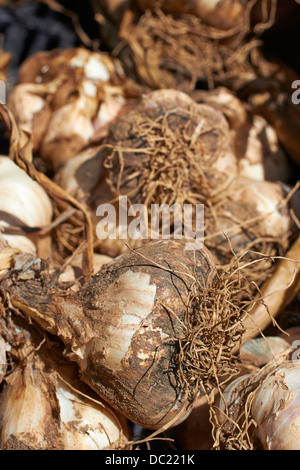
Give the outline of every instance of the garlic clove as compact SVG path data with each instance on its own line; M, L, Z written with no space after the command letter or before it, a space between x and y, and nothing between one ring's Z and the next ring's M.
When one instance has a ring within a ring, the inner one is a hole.
M225 389L219 403L220 410L219 417L219 424L226 433L221 438L221 442L225 449L233 443L235 448L248 449L281 450L300 450L300 419L299 396L300 365L298 361L287 361L289 350L281 356L269 362L258 371L239 377L230 383Z
M265 379L256 393L252 405L252 414L257 424L257 435L265 450L300 450L300 363L289 363L282 366L277 367L273 373Z
M75 394L67 387L65 383L58 379L56 394L60 407L61 429L63 445L64 450L98 450L119 449L124 447L129 434L125 420L121 417L117 418L107 406L99 406L92 404L87 400Z
M33 84L24 83L17 86L13 89L8 98L8 105L14 115L17 119L17 122L24 131L31 133L33 126L34 115L40 113L46 105L45 101L42 96L36 95L36 86Z
M0 204L1 210L11 213L22 220L26 224L31 227L47 225L51 221L52 215L52 206L48 196L45 191L38 183L33 180L8 157L2 156L0 159L0 183L1 187L0 198Z
M16 119L21 127L31 132L35 150L47 163L47 167L56 172L66 161L70 159L86 146L94 136L107 133L107 125L114 120L126 103L124 85L126 78L121 65L118 61L101 52L92 52L82 47L77 49L55 50L36 54L25 61L21 68L19 76L19 82L11 94L10 102Z
M256 180L279 181L287 182L291 175L291 168L287 157L280 145L276 132L262 117L254 115L253 118L253 122L249 134L247 146L244 157L239 160L239 174Z
M70 159L84 147L92 137L94 132L94 128L92 123L92 119L96 111L96 101L93 103L81 96L73 103L68 104L62 107L52 114L51 118L40 149L41 154L46 162L53 166L54 171L57 171L64 163ZM91 108L88 107L91 102Z

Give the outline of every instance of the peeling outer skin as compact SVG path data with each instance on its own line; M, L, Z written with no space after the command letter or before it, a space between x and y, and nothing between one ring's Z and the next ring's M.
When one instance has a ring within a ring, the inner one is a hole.
M136 0L136 2L142 10L147 9L160 8L167 12L177 14L192 14L201 18L206 23L217 28L227 30L236 26L245 10L244 2L240 0L161 0L155 1L151 0Z
M252 414L258 425L257 432L258 437L266 450L300 450L300 363L288 363L276 368L273 374L265 379L262 385L256 393L252 406Z
M210 236L217 232L217 235L210 244L211 251L216 254L216 258L222 263L222 255L218 254L217 248L222 245L228 248L228 254L231 253L227 237L229 237L232 247L236 253L240 253L244 251L248 243L256 239L254 238L269 239L270 247L272 241L281 240L285 242L292 228L292 220L290 216L288 206L285 202L285 196L281 186L275 182L259 181L240 176L236 179L228 190L223 195L223 199L215 205L214 209L217 216L217 226L209 226L209 221L213 220L215 216L206 211L207 235ZM220 232L224 232L228 235L226 237ZM243 209L241 212L241 203Z
M119 61L110 58L106 53L90 51L82 47L70 49L55 49L51 51L41 51L28 58L22 65L19 72L18 83L9 99L9 103L15 112L18 124L31 133L33 137L34 150L39 153L49 169L56 171L67 161L79 152L92 140L103 133L107 134L107 126L119 113L125 104L125 94L124 90L125 76Z
M0 337L0 385L5 375L7 369L6 350L6 344L1 336Z
M268 363L257 372L239 377L232 382L224 391L224 396L229 408L230 420L235 420L244 410L245 404L252 393L252 397L250 403L252 407L248 410L249 420L253 419L256 424L255 433L251 438L255 441L254 445L265 450L300 450L300 404L299 388L300 382L300 366L299 362L287 361L283 354L282 359L277 359ZM221 426L225 429L228 427L229 434L236 432L237 429L230 431L230 423L229 421ZM224 404L222 399L219 405L221 410L224 410Z
M117 258L102 268L82 289L79 296L73 294L61 296L47 292L47 286L43 290L37 280L31 282L19 283L9 288L12 303L35 320L44 328L60 337L68 348L70 358L78 363L84 380L109 404L120 411L129 419L146 428L158 429L170 422L180 413L180 418L190 410L185 395L176 382L176 365L172 362L178 346L178 338L183 336L183 323L189 291L189 287L194 281L194 272L198 280L202 278L205 287L210 287L216 274L213 261L207 249L200 244L199 250L188 250L189 246L185 241L175 240L153 242Z
M125 116L120 118L110 129L110 133L105 142L109 145L121 147L124 160L123 176L125 181L127 176L130 181L120 185L120 191L124 196L136 188L139 183L139 174L150 162L149 154L142 152L143 147L149 146L146 137L144 140L133 131L138 120L145 121L154 121L158 118L168 114L168 125L173 132L178 131L186 133L195 140L195 148L190 148L195 156L195 162L202 168L204 175L203 181L190 175L190 181L186 182L187 186L196 193L210 197L228 187L238 173L236 158L231 147L229 128L227 121L222 113L210 106L197 103L185 93L177 90L162 90L155 91L144 96L139 105ZM112 168L107 170L115 188L117 186L119 163L116 155L112 161ZM127 147L139 149L139 152L125 151ZM186 143L187 150L190 144ZM134 178L133 174L138 174Z
M52 367L51 362L53 358L50 351L50 364L39 356L28 358L25 364L16 366L10 375L6 378L6 383L0 396L0 417L1 421L0 444L2 450L93 450L118 449L125 446L129 436L129 431L124 418L115 415L109 407L103 403L95 404L95 400L89 400L87 388L74 379L76 375L70 364L55 363ZM61 373L67 378L61 379Z

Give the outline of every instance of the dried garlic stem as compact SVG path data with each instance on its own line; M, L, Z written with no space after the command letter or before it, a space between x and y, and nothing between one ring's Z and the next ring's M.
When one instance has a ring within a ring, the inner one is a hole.
M277 268L272 277L266 281L261 289L261 293L257 298L254 307L250 308L248 313L243 322L245 329L245 333L243 337L243 342L255 337L270 324L289 303L299 291L300 287L300 237L297 239L284 258L279 261Z

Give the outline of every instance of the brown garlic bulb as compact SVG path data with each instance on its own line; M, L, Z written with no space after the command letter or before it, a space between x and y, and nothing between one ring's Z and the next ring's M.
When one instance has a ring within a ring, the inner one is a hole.
M122 68L118 61L110 58L107 54L99 52L92 52L84 48L59 50L39 52L26 60L20 70L18 83L8 98L8 104L19 126L27 131L32 132L34 149L44 160L49 168L55 171L66 161L70 159L94 138L106 132L106 126L118 115L126 100L123 87L125 78Z
M216 273L210 252L200 243L198 249L183 240L149 242L140 248L119 257L107 264L77 292L53 290L51 286L47 289L48 272L38 260L26 269L26 283L22 273L6 279L5 287L8 291L12 303L48 331L59 336L67 348L69 357L78 364L82 379L106 401L128 418L144 427L154 429L173 424L185 417L198 393L199 380L207 390L215 386L216 378L212 370L221 375L230 370L230 350L240 338L238 331L240 309L233 313L234 301L221 304L222 296L215 296L216 289L220 292L224 287ZM199 352L189 350L199 343ZM183 356L181 347L188 350ZM209 356L205 351L209 347Z
M217 87L216 89L208 91L196 91L193 95L197 102L212 106L222 112L228 121L232 145L238 162L238 171L239 175L257 180L280 181L287 182L291 175L290 164L286 155L281 147L277 134L273 128L263 117L256 115L250 115L245 104L239 99L233 91L223 87Z
M132 202L149 204L167 202L188 203L197 193L200 200L211 196L227 187L237 174L236 160L230 145L229 130L227 122L221 113L209 106L198 104L185 93L175 90L158 90L143 96L141 103L125 116L120 118L111 126L109 136L104 140L107 147L107 156L105 164L108 170L108 179L112 192L116 195L128 195Z
M28 360L24 366L17 366L11 374L6 378L4 388L0 395L0 446L2 450L101 450L126 448L129 432L126 421L115 413L104 403L97 403L85 394L83 395L63 380L56 370L46 365L41 358L35 357Z
M114 201L118 220L119 212L119 196L128 197L128 205L136 204L144 204L149 212L148 220L151 220L151 204L181 205L202 203L206 199L227 188L237 174L237 161L230 145L230 138L228 125L222 113L209 106L195 103L187 94L174 90L160 90L145 95L140 102L125 116L118 118L110 128L109 134L100 145L89 148L82 152L64 165L56 175L55 180L64 189L83 203L89 212L95 227L100 220L96 213L99 205ZM99 251L113 257L128 251L127 245L134 248L144 243L143 239L134 240L129 236L124 240L118 235L115 239L97 239L96 246Z
M228 262L233 258L232 250L239 256L248 250L259 251L263 254L277 256L279 246L284 253L288 247L288 240L293 226L285 194L280 184L274 182L256 181L248 178L238 177L224 195L205 212L206 218L206 244L222 265L227 258Z

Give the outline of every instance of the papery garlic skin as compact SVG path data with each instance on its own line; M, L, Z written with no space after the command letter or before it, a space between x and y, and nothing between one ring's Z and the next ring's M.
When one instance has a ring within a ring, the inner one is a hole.
M124 447L129 434L126 423L123 417L116 418L107 405L99 406L75 394L69 389L65 383L58 379L56 394L60 407L61 430L63 446L64 450L94 450L117 449Z
M214 205L214 215L207 210L206 217L208 245L213 250L218 250L218 246L225 244L228 248L228 256L231 252L231 247L237 254L241 254L247 248L248 244L255 243L255 240L267 240L271 247L272 241L280 240L284 244L289 236L292 225L292 221L286 200L286 196L280 184L273 182L252 180L248 178L238 177L231 186L224 194L222 199ZM228 239L229 238L231 246L229 246Z
M53 390L47 389L46 383L39 382L38 378L40 373L31 365L27 365L24 371L17 369L6 379L7 385L3 390L0 396L0 449L32 449L30 450L58 449L62 448L61 444L57 442L56 422L53 420L50 397L52 398Z
M125 93L123 89L125 77L121 64L116 60L101 52L94 52L82 47L76 49L56 50L39 52L26 60L20 68L18 83L10 95L9 103L19 127L32 133L34 149L44 160L49 169L56 171L67 161L83 149L96 134L104 132L106 127L118 114L126 103Z
M74 391L63 381L57 375L55 371L48 368L36 358L23 366L18 366L7 379L6 384L0 396L0 447L5 450L93 450L116 449L125 448L129 433L126 422L122 417L118 418L116 414L112 412L106 404L98 404Z
M5 342L1 336L0 337L0 385L5 375L7 369L7 365L6 352L7 346Z
M256 447L261 447L265 450L300 450L300 362L285 362L280 360L269 363L257 372L239 377L232 382L225 390L223 395L229 407L229 412L231 417L240 415L245 405L247 398L251 394L250 408L247 412L249 419L253 419L255 423L255 433L251 433L253 442ZM224 411L224 402L220 399L220 408ZM224 416L220 421L224 421Z
M19 219L25 225L29 227L42 227L46 226L51 222L53 211L51 202L46 192L38 183L33 180L9 158L4 156L0 156L0 210ZM6 234L4 232L3 237L11 247L19 249L23 252L35 254L36 249L34 243L28 237ZM10 225L3 216L0 222L0 228L5 229Z
M263 445L264 449L271 450L300 450L300 364L292 363L277 368L275 372L269 377L267 377L255 395L252 405L252 414L258 426L257 431L257 435Z

